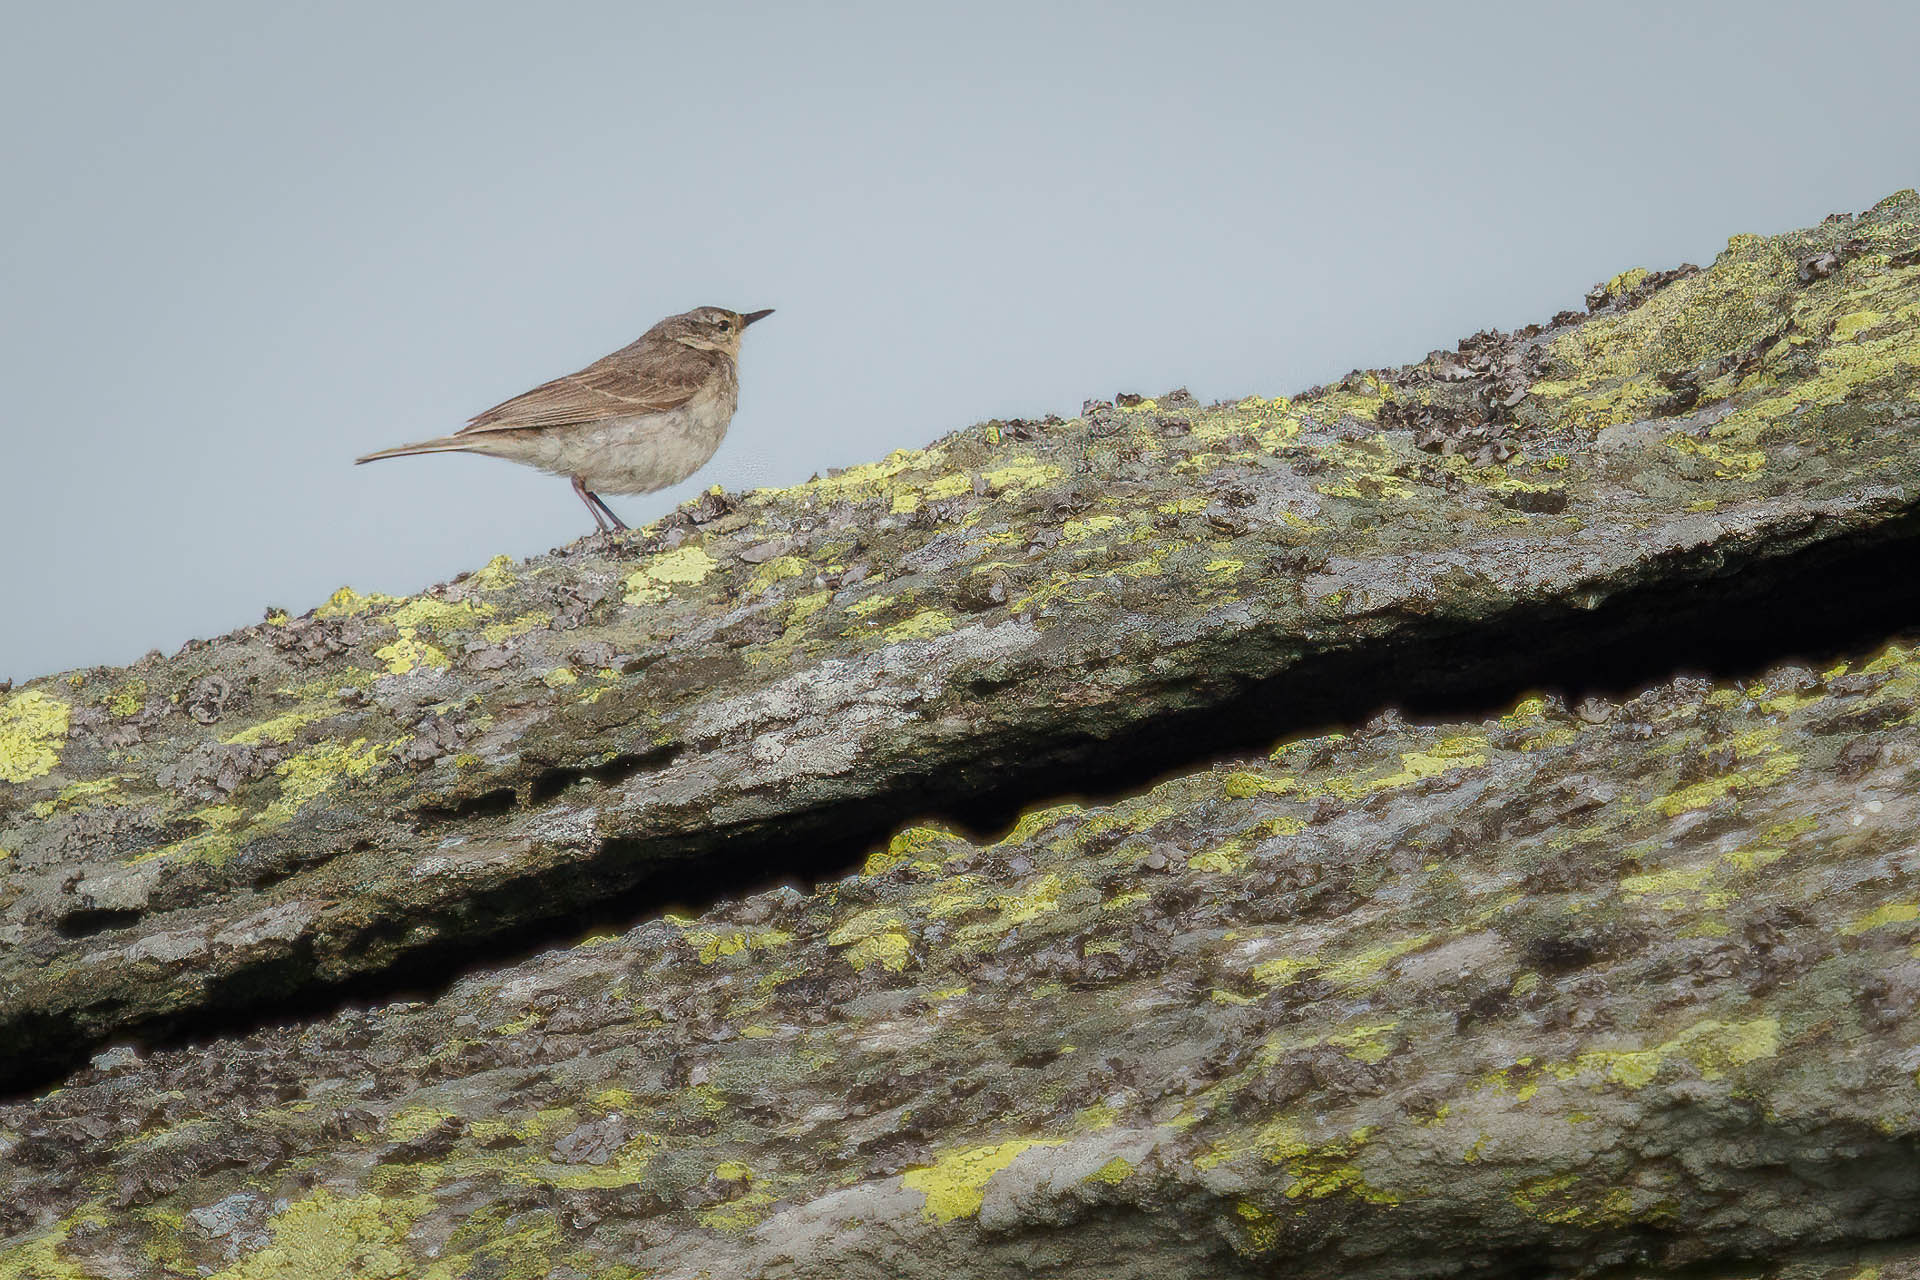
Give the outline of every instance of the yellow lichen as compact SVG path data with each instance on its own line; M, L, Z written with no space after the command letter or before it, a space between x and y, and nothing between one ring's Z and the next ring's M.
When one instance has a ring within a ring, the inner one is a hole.
M398 603L400 598L380 593L360 594L349 586L342 586L331 595L328 600L314 611L314 617L321 619L353 616L386 605Z
M336 714L339 708L323 703L295 709L243 729L222 739L226 744L256 745L269 742L282 743L290 741L301 727Z
M1279 957L1254 965L1250 971L1252 978L1256 981L1269 986L1285 986L1305 973L1320 967L1320 961L1315 957Z
M271 1243L215 1274L212 1280L290 1280L294 1277L352 1276L364 1280L392 1280L411 1275L415 1269L403 1243L412 1223L431 1206L429 1202L386 1198L373 1194L342 1198L323 1188L293 1203L268 1222Z
M994 1175L1009 1165L1023 1152L1029 1149L1064 1145L1061 1139L1017 1139L994 1144L957 1149L940 1156L933 1165L910 1169L902 1177L903 1186L921 1192L925 1198L924 1215L930 1221L945 1223L977 1215L983 1201L985 1187Z
M890 644L915 639L928 639L951 632L955 625L955 619L949 614L937 609L926 609L918 612L908 618L881 632L882 638Z
M903 829L894 835L885 849L870 855L863 867L862 874L871 876L884 874L906 863L921 861L928 853L949 848L957 843L964 843L959 836L949 830L935 827L915 826Z
M59 761L59 749L70 729L70 705L39 690L25 690L0 702L0 782L21 783L49 774Z
M1656 799L1652 806L1668 817L1709 806L1728 795L1746 790L1772 786L1792 774L1800 763L1798 754L1781 750L1773 738L1780 732L1776 727L1736 737L1732 743L1737 763L1751 765L1688 785Z
M406 601L397 608L388 619L405 633L407 629L450 630L472 628L483 618L495 613L494 606L470 600L448 601L424 595Z
M393 745L368 744L365 739L356 739L351 743L327 742L305 750L281 762L275 771L282 781L279 797L260 815L259 823L264 827L285 824L306 804L336 786L365 776L390 753Z
M1850 921L1841 927L1840 934L1847 936L1853 936L1890 925L1911 923L1920 918L1920 904L1909 902L1896 902L1884 904Z
M983 477L989 485L998 490L1013 492L1046 484L1060 477L1062 473L1055 465L1023 460L1014 462L985 472Z
M486 590L502 590L514 584L516 577L513 567L514 561L508 555L502 554L494 557L467 579L468 585Z
M1365 1127L1353 1129L1345 1140L1320 1144L1308 1143L1298 1123L1284 1117L1265 1126L1253 1138L1253 1147L1271 1163L1281 1165L1293 1180L1283 1193L1290 1199L1320 1199L1346 1195L1373 1204L1393 1205L1401 1202L1398 1193L1371 1184L1351 1159L1365 1146L1371 1130Z
M904 923L897 912L886 908L877 908L859 913L830 933L827 940L829 945L848 948L847 957L857 971L876 964L890 972L899 972L905 969L910 959L911 943L904 931Z
M142 709L148 690L146 680L136 677L129 680L113 693L106 702L107 709L119 716L131 716Z
M1632 1194L1624 1188L1611 1188L1598 1195L1584 1187L1578 1175L1570 1173L1530 1179L1514 1189L1510 1197L1515 1205L1531 1216L1549 1223L1594 1227L1623 1225L1631 1220L1634 1203Z
M115 791L121 778L117 776L76 782L66 786L53 799L36 803L30 809L36 818L44 820L58 813L89 806L96 800Z
M166 858L205 863L214 866L223 866L237 849L237 840L232 833L240 821L242 811L235 805L214 805L201 808L188 815L191 820L202 822L204 828L199 834L180 841L146 850L128 860L129 865Z
M791 555L783 555L767 561L759 566L749 579L745 591L747 595L758 595L768 590L778 582L794 577L807 576L813 572L813 567L807 560Z
M1671 1040L1643 1050L1599 1050L1582 1054L1570 1063L1554 1067L1554 1073L1567 1081L1582 1075L1597 1074L1629 1088L1638 1089L1652 1082L1669 1060L1690 1062L1705 1080L1718 1079L1730 1069L1776 1055L1780 1041L1779 1020L1768 1017L1737 1024L1708 1020L1691 1025Z
M719 565L702 546L690 545L654 555L625 579L626 602L634 606L660 602L668 598L674 586L701 584Z
M385 662L387 674L397 675L404 674L423 666L444 670L451 666L451 661L447 654L437 647L419 638L414 627L402 627L396 640L375 650L375 657Z
M527 611L508 620L487 624L481 628L481 636L488 644L497 645L508 639L550 626L554 620L551 614L538 611Z
M1060 543L1068 545L1088 540L1099 534L1123 527L1128 523L1125 519L1115 514L1104 513L1085 517L1068 519L1062 527Z
M733 1161L721 1165L715 1176L725 1181L749 1181L749 1189L745 1193L698 1210L695 1216L701 1225L724 1234L737 1235L750 1230L765 1218L776 1197L772 1190L764 1186L751 1184L751 1172L729 1177L725 1171L732 1169L746 1170L746 1166Z
M1340 1033L1328 1035L1324 1042L1343 1050L1347 1057L1369 1064L1378 1064L1391 1054L1392 1046L1389 1036L1399 1025L1395 1020L1376 1023L1359 1025Z
M1376 778L1360 774L1330 778L1316 786L1301 788L1304 795L1323 791L1345 799L1360 799L1377 791L1403 787L1452 772L1482 766L1487 761L1485 740L1472 735L1458 735L1441 739L1431 750L1400 753L1401 769Z

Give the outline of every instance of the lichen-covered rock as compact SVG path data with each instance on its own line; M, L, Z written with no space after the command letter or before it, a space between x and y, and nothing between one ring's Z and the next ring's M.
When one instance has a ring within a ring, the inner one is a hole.
M1416 727L1392 717L1192 771L1114 803L1039 808L991 844L931 826L901 829L854 873L809 893L779 888L691 917L660 918L461 980L441 995L182 1048L108 1051L49 1096L0 1108L0 1276L852 1278L1008 1274L1124 1276L1575 1274L1622 1266L1650 1274L1750 1275L1753 1258L1840 1280L1871 1264L1910 1274L1910 1254L1870 1250L1920 1229L1920 966L1915 831L1920 828L1920 648L1897 644L1817 668L1784 665L1750 682L1672 681L1626 701L1567 707L1535 697L1485 720Z
M1912 538L1920 492L1920 199L1904 192L1863 215L1773 239L1739 236L1708 270L1624 274L1594 292L1590 310L1296 397L1199 407L1183 397L1095 404L1074 422L996 423L788 490L708 496L632 539L578 545L518 566L505 561L411 599L338 593L322 607L133 665L37 679L0 696L0 1024L6 1081L34 1079L114 1032L213 1009L270 1008L283 995L386 969L404 956L555 918L692 857L779 866L782 852L832 833L858 835L948 803L1146 757L1218 708L1309 706L1355 662L1372 663L1390 690L1511 666L1554 644L1599 645L1605 627L1657 627L1670 606L1763 581L1766 565L1819 563L1876 541Z

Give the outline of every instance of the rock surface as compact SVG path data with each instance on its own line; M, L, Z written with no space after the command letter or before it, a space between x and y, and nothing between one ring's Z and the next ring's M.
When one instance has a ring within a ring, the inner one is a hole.
M708 496L631 540L584 544L402 600L355 594L133 667L46 677L0 696L0 1072L18 1086L96 1052L57 1092L0 1107L0 1275L771 1276L1574 1273L1613 1266L1706 1271L1791 1255L1808 1276L1857 1272L1867 1247L1920 1229L1915 849L1920 663L1901 642L1742 680L1669 679L1627 700L1530 698L1440 726L1397 719L1254 751L1340 707L1509 688L1624 646L1656 654L1682 620L1744 617L1780 583L1820 575L1874 598L1909 594L1920 481L1920 199L1904 192L1863 215L1779 238L1737 237L1710 269L1616 276L1577 314L1282 401L1093 403L1073 422L999 423L786 491ZM327 986L350 978L403 992L422 962L548 940L595 900L671 901L692 866L722 902L477 971L427 998L329 1013ZM1000 839L902 820L943 809L977 815L1171 766L1173 777L1120 799L1032 808ZM831 865L870 844L862 871L747 897L726 885ZM160 1049L106 1046L172 1021L209 1039Z

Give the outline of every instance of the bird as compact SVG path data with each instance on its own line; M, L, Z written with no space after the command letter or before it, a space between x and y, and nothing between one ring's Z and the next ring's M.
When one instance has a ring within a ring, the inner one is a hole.
M357 458L355 464L414 454L464 452L502 458L568 477L602 534L628 529L599 494L646 494L670 487L696 473L716 452L736 411L738 395L737 363L744 329L769 315L772 308L743 313L705 305L659 321L634 342L573 373L551 380L478 414L456 433L373 452Z

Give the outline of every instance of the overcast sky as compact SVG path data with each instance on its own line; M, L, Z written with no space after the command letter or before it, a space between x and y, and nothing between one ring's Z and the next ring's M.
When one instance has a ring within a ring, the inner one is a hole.
M356 453L455 429L472 413L628 342L662 315L701 304L779 310L746 337L741 408L722 452L681 489L612 502L635 525L709 485L787 484L991 417L1074 413L1085 397L1186 385L1203 398L1286 393L1360 367L1409 361L1478 329L1542 321L1621 268L1710 261L1731 233L1785 231L1920 182L1919 6L1908 4L1223 4L257 4L7 4L0 84L0 678L112 662L316 603L338 585L407 594L501 553L525 557L588 532L591 521L564 481L490 459L444 455L352 467Z

